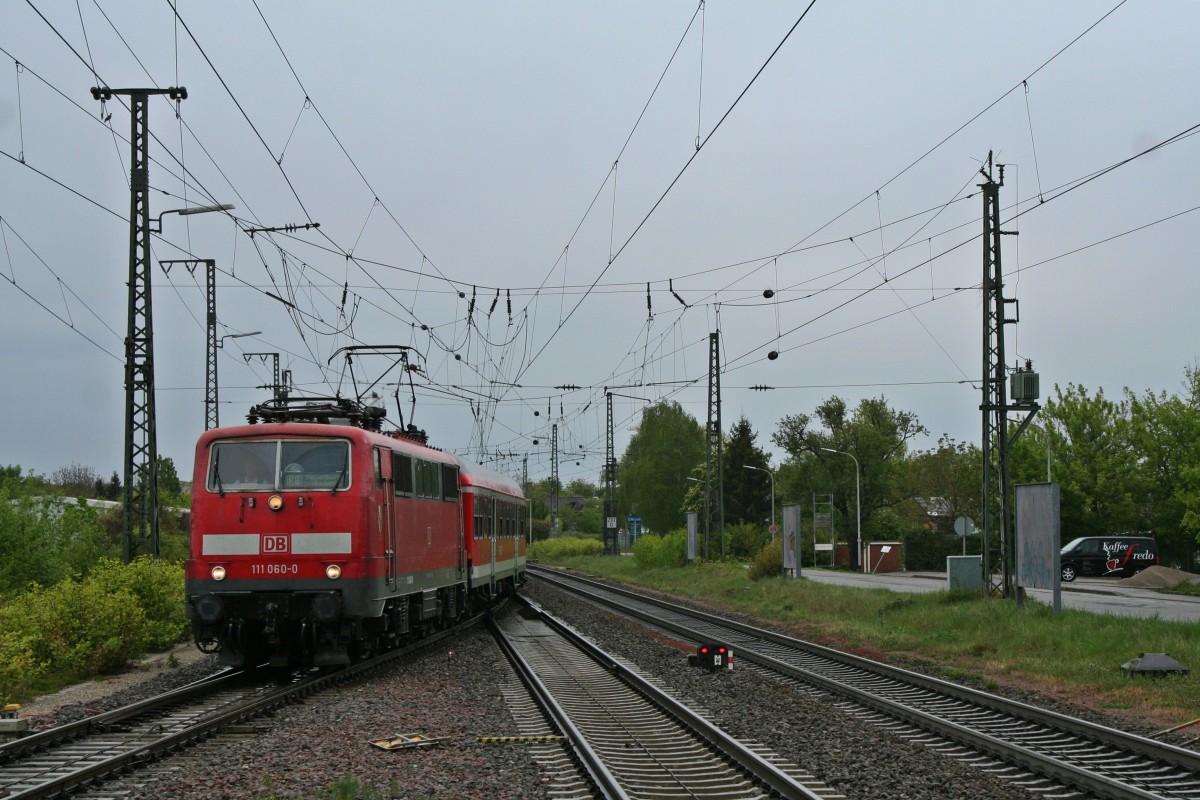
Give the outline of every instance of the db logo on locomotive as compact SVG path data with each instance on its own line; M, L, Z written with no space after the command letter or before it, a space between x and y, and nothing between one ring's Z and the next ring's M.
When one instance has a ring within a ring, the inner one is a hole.
M287 534L275 535L264 534L261 538L261 553L266 554L286 554L289 550L289 538Z

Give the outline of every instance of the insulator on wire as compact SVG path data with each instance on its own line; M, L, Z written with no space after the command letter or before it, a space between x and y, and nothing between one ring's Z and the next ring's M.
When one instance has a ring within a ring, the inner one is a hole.
M669 290L675 298L681 304L686 308L690 306L683 300L679 294L674 291L673 286L673 280L669 278Z

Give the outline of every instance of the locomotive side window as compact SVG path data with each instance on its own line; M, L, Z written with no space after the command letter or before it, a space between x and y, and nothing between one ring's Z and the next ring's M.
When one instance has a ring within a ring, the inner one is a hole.
M458 469L456 465L444 464L441 467L442 489L442 499L448 501L457 501L459 496L458 475Z
M416 493L418 497L437 499L441 499L441 472L438 464L421 460L416 460Z
M393 475L395 483L395 493L399 495L412 496L414 492L413 465L411 456L393 452Z

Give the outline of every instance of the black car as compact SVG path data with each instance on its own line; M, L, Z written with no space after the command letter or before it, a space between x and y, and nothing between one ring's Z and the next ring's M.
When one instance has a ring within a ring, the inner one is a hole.
M1061 580L1069 583L1079 576L1092 577L1129 577L1148 567L1160 563L1156 543L1152 537L1130 536L1097 536L1076 538L1060 550Z

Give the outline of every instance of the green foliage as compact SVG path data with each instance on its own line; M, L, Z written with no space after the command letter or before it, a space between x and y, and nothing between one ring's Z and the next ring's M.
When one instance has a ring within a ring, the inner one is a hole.
M50 587L34 586L0 605L0 698L19 698L29 691L30 687L54 675L62 682L116 670L151 648L162 649L178 641L185 629L182 567L143 559L126 566L103 559L86 578L69 577Z
M25 696L46 668L46 662L38 660L34 654L35 638L22 631L8 629L4 608L0 605L0 624L5 625L5 630L0 635L0 702Z
M679 508L688 485L687 477L695 465L704 459L705 445L703 428L674 401L663 401L644 409L641 421L620 461L618 472L618 506L622 513L637 513L642 517L646 528L653 531L666 531L681 527L685 524L685 515Z
M105 590L117 593L127 593L133 597L137 606L145 612L148 635L147 647L153 650L165 649L179 641L187 630L187 622L179 612L185 607L185 580L182 566L144 556L126 565L107 559L100 561L89 577Z
M69 576L85 574L99 558L116 555L114 546L98 523L98 512L82 503L71 504L54 497L35 498L30 496L11 497L6 488L0 488L0 596L21 592L30 584L52 585Z
M755 444L756 435L747 419L743 415L735 423L726 437L723 456L724 467L723 482L725 518L726 523L762 523L770 519L772 514L772 480L770 475L761 470L769 470L769 456Z
M565 558L580 556L592 556L599 555L603 549L603 543L597 539L578 537L557 537L557 538L535 541L528 547L527 558L532 561L557 562Z
M586 496L584 500L584 507L581 511L566 503L561 503L560 508L560 530L569 534L573 533L597 535L601 535L601 501L598 497Z
M793 497L811 497L812 492L833 493L835 506L841 519L835 528L843 533L854 528L860 505L864 539L870 538L872 518L881 509L893 506L905 499L906 492L902 488L907 469L908 441L927 432L913 413L891 409L884 398L864 398L851 413L842 399L833 396L816 408L814 418L801 414L784 417L771 440L788 454L787 468L781 471L782 495Z
M751 578L755 580L780 576L782 572L782 546L781 539L777 539L768 543L757 552L751 565L749 573Z
M963 543L961 538L954 534L938 530L917 529L908 533L904 540L904 567L909 570L931 570L944 571L946 567L946 557L963 554ZM978 553L980 546L980 536L969 537L968 545L972 553Z
M662 536L651 534L645 534L638 539L634 546L634 560L637 565L644 568L657 567L671 567L682 566L687 563L687 541L686 530L677 530Z
M756 554L771 539L770 534L765 525L752 524L748 522L725 526L725 532L729 545L729 551L734 558L748 558Z
M14 630L31 640L33 658L49 665L52 670L75 677L82 677L115 670L133 656L143 651L149 639L146 626L146 615L129 591L111 591L97 581L68 579L47 588L39 587L17 598L1 610L5 631Z

